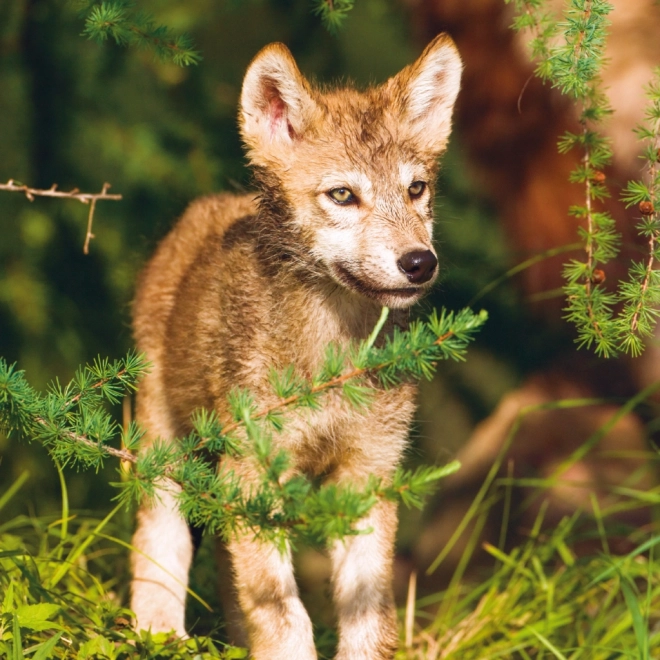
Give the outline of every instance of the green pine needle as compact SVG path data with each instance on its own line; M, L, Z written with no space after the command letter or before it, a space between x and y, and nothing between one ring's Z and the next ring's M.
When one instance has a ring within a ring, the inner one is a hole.
M156 440L142 447L143 431L134 422L122 430L106 408L135 390L139 379L149 368L143 357L132 353L122 360L96 359L92 365L79 369L69 384L53 383L44 395L31 390L22 373L0 358L0 429L41 442L59 464L99 470L109 458L119 459L124 465L117 498L122 505L158 496L159 489L176 487L180 509L188 521L228 538L246 530L281 547L301 542L319 545L357 533L355 525L380 499L395 499L417 508L442 478L457 468L456 464L440 468L428 467L409 472L398 470L390 484L372 479L361 488L340 484L316 485L305 476L290 474L291 458L288 453L277 449L273 434L284 432L292 416L321 408L332 391L359 411L369 406L378 388L388 389L412 380L432 377L439 359L464 359L468 344L487 319L486 313L454 312L433 313L427 321L415 321L407 332L394 327L391 335L376 343L388 313L384 312L371 336L348 353L329 346L321 370L306 381L291 367L269 374L275 403L261 409L250 391L235 387L226 400L233 421L223 426L216 413L198 409L191 418L191 433L176 441ZM257 466L261 478L250 487L229 467L217 468L220 455L238 455Z

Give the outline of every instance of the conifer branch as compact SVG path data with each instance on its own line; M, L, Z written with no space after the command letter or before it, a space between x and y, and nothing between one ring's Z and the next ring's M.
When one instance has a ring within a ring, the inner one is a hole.
M512 28L517 31L531 30L533 37L530 43L532 57L537 63L535 74L543 80L547 80L550 76L551 70L550 66L551 60L550 40L556 33L558 29L557 23L552 14L545 9L545 0L505 0L506 4L514 4L516 11Z
M588 237L593 236L595 229L592 211L592 201L591 176L585 176L585 200L587 227L587 231ZM587 291L587 297L590 298L592 281L592 276L594 265L593 242L588 238L585 247L587 258L586 265L587 263L585 287ZM583 130L583 134L585 139L585 145L583 159L583 164L585 172L589 173L590 153L588 145L586 144L587 128L585 123Z
M649 102L645 115L646 123L636 129L637 135L647 143L641 157L645 161L646 181L629 181L621 199L629 206L636 205L641 215L641 220L637 227L640 233L647 238L648 250L648 257L645 265L636 263L632 265L629 275L629 283L623 283L620 287L620 297L625 301L621 317L621 349L638 356L643 349L642 338L651 336L659 315L657 307L660 303L660 278L655 267L660 257L660 218L658 212L658 206L660 199L660 169L657 164L660 159L660 67L655 72L654 78L647 90Z
M656 186L651 184L648 205L645 210L652 212L645 214L650 216L649 220L655 227L649 232L648 243L648 251L649 255L643 279L641 285L641 293L640 298L635 306L630 323L630 332L637 333L639 329L640 314L642 314L646 296L651 284L651 279L655 269L656 255L656 247L660 234L660 229L658 221ZM653 161L650 168L650 173L649 177L652 182L656 180L656 162ZM658 130L660 123L656 122L655 130L656 136L655 141L657 146L659 132Z
M604 0L570 0L561 21L549 18L544 12L549 0L506 0L514 2L517 10L514 26L516 30L531 29L534 35L532 50L535 57L542 58L536 69L537 75L574 99L580 110L579 119L582 129L579 134L565 133L558 144L561 154L577 148L581 151L580 165L571 173L570 182L584 185L584 205L569 209L570 214L584 221L585 227L579 229L585 247L585 261L571 260L565 267L566 318L575 323L578 332L577 343L581 346L594 347L597 354L608 357L622 351L638 356L644 348L642 338L649 337L660 313L657 308L660 303L660 281L655 266L660 258L658 246L660 235L659 219L655 208L659 190L653 183L630 182L622 199L630 204L638 204L643 217L638 227L648 246L648 257L644 263L633 263L627 282L620 282L616 294L604 289L605 273L601 267L618 254L620 240L613 218L607 213L597 209L596 203L609 195L603 170L611 161L612 156L608 141L593 128L612 112L603 93L600 73L608 30L608 15L614 7ZM657 77L648 92L653 104L647 115L648 123L641 134L649 143L646 156L651 182L657 182L658 130L660 123L660 88ZM564 33L563 43L556 45L549 38L558 30ZM615 316L612 309L623 301L622 311Z
M586 262L586 269L584 277L584 285L586 293L586 304L589 317L591 324L599 342L602 342L603 336L598 320L595 316L593 309L592 296L592 288L594 267L593 240L591 240L595 233L595 228L592 210L592 201L591 180L591 176L585 176L585 205L586 211L585 215L587 223L587 237L585 245L585 249L587 257ZM583 130L583 134L585 141L583 164L585 172L589 172L590 156L589 148L586 143L587 133L587 127L585 122ZM581 32L579 41L576 45L574 52L577 50L585 33Z
M66 432L66 436L72 441L82 445L92 450L96 451L100 449L103 453L115 458L135 464L137 460L136 455L124 449L118 449L109 445L104 444L100 444L83 435L78 434L71 432ZM48 421L42 417L36 416L34 420L46 429L48 426Z
M395 354L388 359L366 366L358 366L319 384L304 388L298 392L250 415L250 422L266 418L285 409L296 407L304 401L309 400L329 391L338 389L350 381L377 375L378 373L396 366L403 356ZM448 327L441 335L432 340L431 347L441 347L449 340L456 337L458 333L472 332L485 322L486 318L485 311L471 319L475 324L468 329L460 321L454 326L454 314L443 315L441 320L434 316L443 328ZM245 425L245 420L239 420L225 426L222 431L226 434L232 433ZM452 359L462 359L465 346L461 338L460 344L453 348ZM411 351L412 358L419 358L424 348ZM435 368L437 362L433 361L429 363L430 370Z
M603 324L607 324L610 318L609 308L602 306L598 307L598 302L594 300L594 288L603 284L604 276L603 271L599 270L597 275L596 265L598 264L594 253L597 246L599 227L594 217L593 202L594 195L593 186L593 172L589 142L590 131L583 116L583 138L584 150L582 161L584 172L585 197L584 216L587 226L585 240L586 263L582 273L582 282L585 294L583 298L574 296L569 298L568 305L569 318L576 310L575 302L585 306L588 318L589 326L578 327L580 342L588 346L595 340L597 352L608 358L612 353L611 344L605 336L602 328ZM568 277L571 284L575 283L569 271Z
M82 253L89 254L89 242L94 238L92 231L93 218L96 206L96 202L100 200L122 200L122 194L111 194L107 192L111 186L108 182L104 183L100 193L82 193L76 188L69 191L64 191L58 190L57 184L53 184L50 189L39 189L33 188L9 178L8 183L0 184L0 190L24 193L29 201L34 201L36 196L44 197L76 199L82 203L89 205L89 210L86 235Z
M59 463L98 469L109 455L133 467L119 484L119 500L126 502L157 496L161 488L177 491L180 509L188 521L229 538L238 531L249 531L281 546L297 540L315 544L357 533L354 526L378 500L386 499L400 500L409 506L418 506L441 477L458 468L456 463L440 468L423 467L411 472L398 470L387 483L373 477L360 489L330 483L317 488L303 475L289 476L290 456L274 449L273 435L285 427L284 410L314 409L323 404L320 396L337 389L350 406L366 406L375 388L389 389L411 378L431 377L438 359L463 359L468 342L486 320L485 313L462 312L434 314L426 321L415 321L405 333L396 328L380 347L372 346L376 334L345 352L331 346L319 372L309 382L298 378L291 367L272 375L272 386L279 403L259 411L249 391L235 390L227 401L234 421L223 427L214 412L198 411L192 418L193 432L183 438L166 442L156 440L141 450L142 431L133 423L123 431L104 408L104 402L117 403L123 395L134 390L148 366L142 357L131 354L120 361L96 360L94 364L80 369L68 385L53 384L46 395L37 394L26 382L23 374L0 358L0 430L41 442ZM228 466L234 464L217 458L236 455L260 467L261 481L250 490ZM112 446L120 439L123 450ZM385 312L378 323L385 322Z
M350 12L353 8L355 0L312 0L314 4L313 13L319 16L326 27L331 33L335 33L340 27Z
M585 192L584 206L573 210L573 215L586 221L584 236L586 261L582 266L575 261L564 271L568 282L566 288L568 296L567 317L578 324L578 345L595 346L598 354L608 357L617 352L611 310L614 300L603 288L604 272L596 267L615 257L618 250L618 236L614 231L614 220L604 212L595 213L593 201L608 196L601 170L611 161L611 153L605 139L589 127L611 112L599 89L600 81L599 74L602 63L606 32L606 15L613 7L601 0L573 0L565 16L565 44L554 51L553 85L577 99L582 109L580 115L581 135L566 134L560 143L561 153L577 147L582 149L582 165L571 174L571 181L584 184ZM575 293L580 281L585 290L579 294Z
M577 70L581 56L583 56L582 46L584 41L585 29L580 29L577 34L577 38L573 50L573 68ZM586 0L583 9L584 20L587 24L591 14L592 0Z
M86 0L84 4L86 13L83 34L101 44L111 38L118 46L132 46L149 49L163 61L170 61L179 66L188 66L198 64L202 58L200 53L194 49L191 38L185 34L176 34L166 26L157 24L153 17L147 13L134 11L135 2L128 0Z

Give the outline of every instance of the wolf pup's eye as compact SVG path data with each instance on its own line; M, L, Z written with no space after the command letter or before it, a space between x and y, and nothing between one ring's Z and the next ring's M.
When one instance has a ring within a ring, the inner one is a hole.
M357 199L351 190L347 188L342 187L328 191L327 194L332 200L341 205L347 205L356 203Z
M422 181L415 181L409 186L408 191L411 199L416 199L422 196L422 195L426 189L426 183Z

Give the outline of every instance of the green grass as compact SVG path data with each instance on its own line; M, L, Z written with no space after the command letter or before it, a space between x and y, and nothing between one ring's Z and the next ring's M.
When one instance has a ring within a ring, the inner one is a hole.
M653 536L625 556L614 556L605 549L596 555L577 557L571 547L573 539L580 537L576 516L564 521L548 534L535 529L527 542L505 553L490 545L484 546L498 563L486 581L476 585L465 581L453 584L446 592L418 601L416 606L418 622L428 621L418 631L411 648L400 652L399 658L480 660L500 658L522 659L609 660L628 658L642 660L660 657L660 574L653 550L660 542L660 536ZM428 614L430 606L439 603L435 615Z
M228 647L207 637L198 637L184 641L173 639L167 634L136 634L130 627L131 612L122 606L127 575L125 542L115 536L120 527L117 506L104 519L69 512L66 485L62 476L62 515L57 518L20 516L0 524L0 658L42 660L53 658L81 660L103 658L114 660L134 659L245 658L246 650ZM0 498L0 510L18 491L28 476L24 473Z
M446 591L416 600L415 625L407 648L403 641L397 659L493 660L497 658L524 659L606 660L623 659L649 660L660 657L660 571L655 557L660 551L660 535L649 529L630 530L627 539L633 549L623 556L611 553L609 533L621 534L593 500L595 515L574 514L548 530L543 526L544 505L525 541L511 548L486 544L481 544L495 563L478 582L473 571L465 572L472 555L481 543L478 533L497 500L505 501L503 527L507 525L512 479L493 480L468 514L475 520L472 539ZM62 496L61 516L53 518L20 516L0 524L0 656L9 660L59 658L154 658L246 658L246 650L226 646L211 636L179 641L165 634L139 635L130 629L131 612L124 608L127 552L117 507L102 519L69 512L66 484L61 474ZM0 496L0 513L10 499L17 496L28 475L23 475ZM586 539L597 542L600 550L581 557L575 547ZM640 501L630 496L627 507L640 507Z
M624 495L608 510L602 511L595 495L591 494L591 513L577 511L554 526L543 524L549 501L543 497L548 489L558 485L558 472L546 480L534 479L535 493L524 501L522 507L537 500L541 502L534 524L523 542L505 550L506 527L510 518L511 490L513 486L530 485L526 479L496 478L496 469L491 472L460 527L473 523L471 537L446 591L416 600L414 613L408 612L407 618L416 622L415 628L406 630L407 645L398 652L397 659L490 660L501 658L516 660L609 660L622 659L649 660L660 657L660 567L656 558L660 553L660 530L655 522L642 529L627 527L612 515L643 508L658 501L659 486L644 492L629 487L612 489ZM487 516L493 516L493 504L504 501L499 548L479 539ZM475 581L473 571L467 579L464 572L480 543L494 562L483 580ZM631 548L626 554L615 554L610 550L614 540ZM587 453L578 450L572 460L577 460ZM447 553L443 551L434 564L438 565ZM649 452L649 464L658 457ZM560 464L559 473L571 461Z

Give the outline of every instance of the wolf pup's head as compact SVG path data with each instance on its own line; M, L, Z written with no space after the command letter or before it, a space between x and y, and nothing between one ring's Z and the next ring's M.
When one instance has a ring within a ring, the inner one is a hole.
M432 243L434 186L438 156L444 150L450 133L452 109L459 89L462 64L451 38L441 35L429 44L418 60L380 86L361 92L348 88L323 91L312 88L300 72L289 50L281 44L271 44L259 52L247 70L241 96L241 130L252 164L276 180L276 188L289 209L289 219L297 228L315 271L321 270L345 288L391 307L407 307L421 297L437 277L437 259Z

